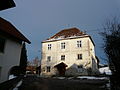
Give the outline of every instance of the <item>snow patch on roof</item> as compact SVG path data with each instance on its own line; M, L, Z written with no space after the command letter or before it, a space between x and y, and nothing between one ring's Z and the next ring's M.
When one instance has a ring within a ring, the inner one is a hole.
M48 39L43 41L43 42L48 41L53 41L66 39L78 38L86 36L89 36L87 35L77 36L73 35L75 36L71 36L66 38L63 36L62 36L55 38Z
M76 28L69 28L71 29L66 29L62 30L51 37L46 40L45 40L42 42L49 41L60 40L64 39L75 38L86 36L88 36L88 35Z

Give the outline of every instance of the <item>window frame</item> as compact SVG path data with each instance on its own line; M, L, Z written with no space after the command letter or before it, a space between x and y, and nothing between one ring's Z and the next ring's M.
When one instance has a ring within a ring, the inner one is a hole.
M83 65L78 65L78 67L77 65L78 69L83 69Z
M62 42L61 45L61 49L65 49L65 42Z
M50 62L51 60L51 56L47 56L47 62Z
M81 54L77 54L77 58L78 60L82 60L83 59L83 55Z
M65 60L65 55L61 55L61 60Z
M78 41L77 42L77 47L80 48L82 47L82 41L80 40Z
M51 50L52 46L52 44L48 44L48 50Z

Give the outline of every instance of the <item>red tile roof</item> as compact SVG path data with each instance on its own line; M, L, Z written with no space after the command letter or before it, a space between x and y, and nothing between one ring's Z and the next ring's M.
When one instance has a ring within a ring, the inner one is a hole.
M42 41L45 42L46 42L58 40L70 38L84 37L89 37L91 40L94 46L95 46L95 45L91 37L92 36L90 36L87 34L86 34L78 29L79 28L68 28L70 29L65 29L57 33L51 37L46 40Z
M53 39L54 38L55 39L60 37L65 38L73 36L78 36L87 35L83 33L83 32L76 28L71 28L69 29L65 29L59 32L53 36L48 39L49 41L49 39Z
M10 35L15 38L20 39L18 40L24 41L30 44L31 42L21 33L9 22L4 19L0 17L0 31L1 31Z

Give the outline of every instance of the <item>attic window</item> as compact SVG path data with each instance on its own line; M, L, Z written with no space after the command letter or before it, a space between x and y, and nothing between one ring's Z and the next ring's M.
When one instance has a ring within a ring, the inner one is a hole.
M0 37L0 52L4 53L5 43L5 39Z

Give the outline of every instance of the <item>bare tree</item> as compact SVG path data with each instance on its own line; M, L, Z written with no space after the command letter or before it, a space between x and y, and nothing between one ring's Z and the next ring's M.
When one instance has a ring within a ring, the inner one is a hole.
M119 76L120 70L120 23L117 18L112 19L114 20L108 20L104 26L104 32L101 33L102 37L103 35L104 45L104 50L108 59L108 63L110 68L112 72L111 81L113 86L111 87L113 87L112 90L120 90L120 76L119 78L120 74Z

